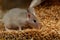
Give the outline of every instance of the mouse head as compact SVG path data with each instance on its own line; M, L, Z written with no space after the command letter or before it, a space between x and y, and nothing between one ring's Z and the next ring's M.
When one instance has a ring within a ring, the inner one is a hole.
M33 27L38 28L39 23L36 17L34 17L36 16L31 13L29 11L27 15L28 19L28 23L33 26Z

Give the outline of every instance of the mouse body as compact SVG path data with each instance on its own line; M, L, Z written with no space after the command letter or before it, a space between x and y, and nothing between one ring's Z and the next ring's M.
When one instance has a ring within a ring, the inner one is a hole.
M27 23L31 25L33 25L33 26L38 28L38 22L35 16L27 11L28 10L18 8L14 8L9 10L8 10L4 16L3 18L3 22L6 30L12 29L13 30L17 30L17 29L21 30L21 27L25 26L26 23L27 25Z

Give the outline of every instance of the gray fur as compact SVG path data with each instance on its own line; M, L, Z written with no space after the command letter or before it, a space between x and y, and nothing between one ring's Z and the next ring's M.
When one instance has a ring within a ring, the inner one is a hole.
M11 29L16 27L17 28L18 27L20 31L21 29L21 27L25 25L27 22L30 23L30 24L35 26L36 28L38 25L38 23L34 15L33 14L29 14L31 15L30 19L28 16L27 18L27 12L28 14L27 10L18 8L14 8L10 10L6 12L6 13L3 18L4 25L6 30L10 30L7 28L11 28ZM36 20L36 22L33 21Z

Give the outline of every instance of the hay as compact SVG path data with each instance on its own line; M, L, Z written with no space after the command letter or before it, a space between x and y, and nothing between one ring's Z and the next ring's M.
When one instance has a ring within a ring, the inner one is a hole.
M8 32L4 31L0 32L0 40L31 40L33 37L33 40L60 40L60 35L57 31L49 29L45 30L45 31L34 29L26 29L28 30L19 31L15 32L17 31L12 32L14 31ZM48 31L47 32L47 30L48 30Z

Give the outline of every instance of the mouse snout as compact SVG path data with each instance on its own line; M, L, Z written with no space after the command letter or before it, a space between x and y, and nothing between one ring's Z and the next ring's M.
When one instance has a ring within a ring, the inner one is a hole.
M38 20L33 20L32 22L31 20L28 22L30 25L31 26L34 28L39 28L39 22L36 21Z
M39 24L38 20L35 20L34 18L33 23L34 27L39 28Z
M39 28L39 23L34 23L31 25L35 28Z

